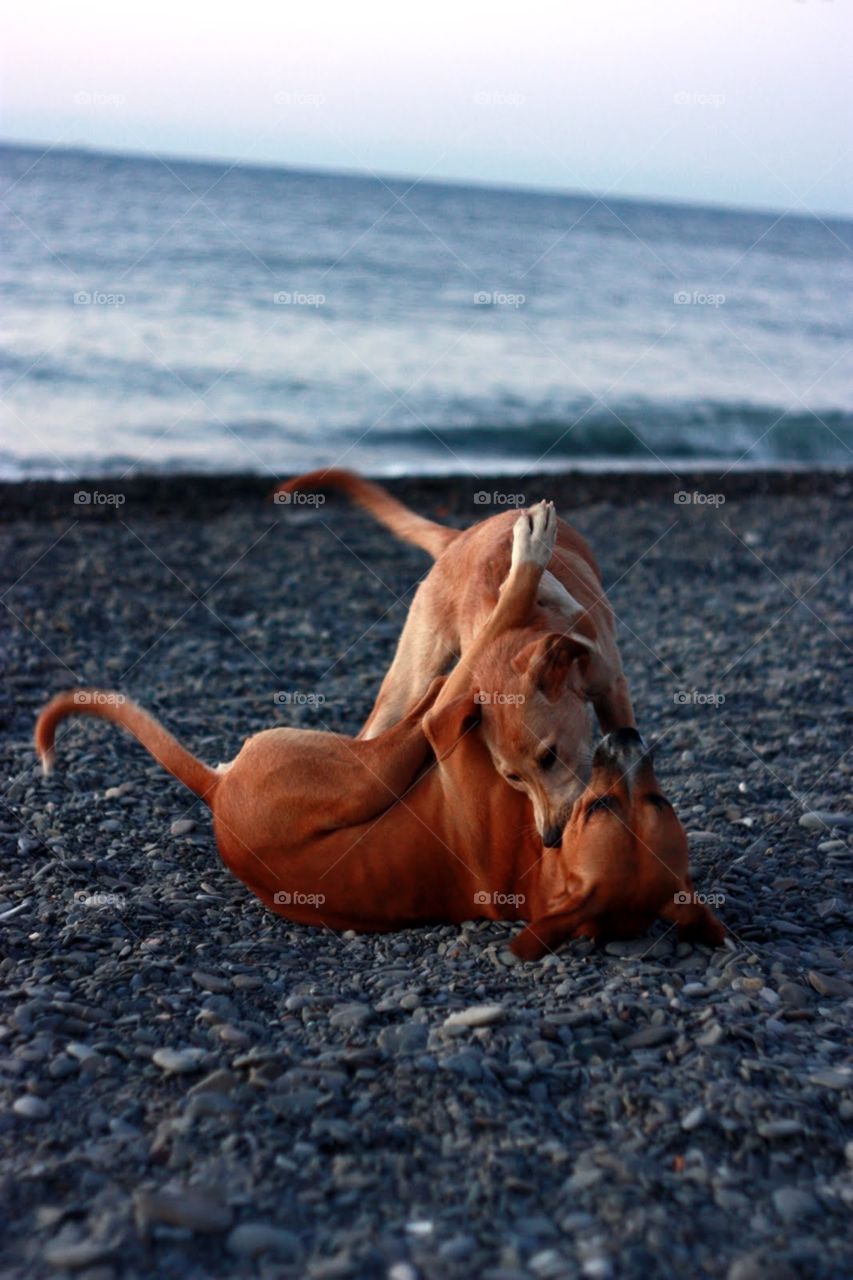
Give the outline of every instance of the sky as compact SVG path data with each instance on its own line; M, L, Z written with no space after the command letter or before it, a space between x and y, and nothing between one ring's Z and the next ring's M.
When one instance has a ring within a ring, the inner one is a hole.
M826 214L853 215L849 73L853 10L849 0L534 0L509 4L496 0L431 0L419 7L371 0L301 4L250 1L219 7L205 0L51 3L35 0L7 15L3 37L0 137L14 141L217 158L259 163L529 186Z

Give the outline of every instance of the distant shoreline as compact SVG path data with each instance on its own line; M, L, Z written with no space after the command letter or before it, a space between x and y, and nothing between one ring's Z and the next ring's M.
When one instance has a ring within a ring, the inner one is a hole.
M695 493L700 506L708 495L722 495L723 499L825 495L844 496L853 491L853 469L788 468L753 470L734 468L725 474L725 463L713 467L648 471L612 469L608 471L568 470L521 475L498 473L377 477L380 483L414 507L442 518L456 516L469 522L512 505L523 505L548 495L565 510L600 503L623 507L644 499L671 503L674 511L690 509ZM72 517L82 520L125 518L135 511L197 518L255 503L273 514L316 511L315 506L277 508L272 501L274 479L253 473L149 473L129 477L89 476L71 480L31 479L0 482L0 523L24 518L50 520ZM75 494L90 494L89 500L75 501ZM691 495L691 501L675 499L680 492Z

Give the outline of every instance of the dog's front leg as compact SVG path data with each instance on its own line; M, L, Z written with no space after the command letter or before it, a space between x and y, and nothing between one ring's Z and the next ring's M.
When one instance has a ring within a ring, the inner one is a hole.
M703 944L715 947L723 946L726 935L725 928L705 903L699 900L689 876L674 897L660 912L662 918L677 925L679 940Z
M636 722L627 681L622 673L603 691L596 691L591 700L603 735L621 728L636 728Z
M447 630L447 621L434 599L429 581L419 587L403 628L392 664L384 678L372 710L358 736L362 740L374 739L400 722L426 692L432 680L444 672L456 656L453 641Z
M597 908L595 889L593 888L567 901L566 906L557 913L544 916L532 922L514 938L510 946L511 951L522 960L530 961L539 959L549 952L553 951L593 917Z
M401 722L381 735L367 740L336 738L334 744L338 765L335 771L338 783L333 796L329 798L329 816L333 827L351 826L374 818L404 797L414 784L423 768L431 757L432 747L424 731L423 718L433 705L445 682L444 676L431 681L426 693ZM333 762L329 759L328 766L335 770Z

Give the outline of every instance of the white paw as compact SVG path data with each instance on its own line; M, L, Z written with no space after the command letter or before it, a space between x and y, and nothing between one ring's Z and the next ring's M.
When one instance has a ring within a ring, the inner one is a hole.
M524 563L533 563L543 568L547 566L551 558L556 540L557 526L557 517L553 503L544 500L519 515L515 523L513 533L512 567Z

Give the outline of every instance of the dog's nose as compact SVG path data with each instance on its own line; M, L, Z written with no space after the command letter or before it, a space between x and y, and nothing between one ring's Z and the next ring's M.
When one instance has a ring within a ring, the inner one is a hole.
M542 839L545 847L552 848L560 846L562 839L563 827L559 825L550 825L542 834Z
M646 752L646 746L638 730L632 727L626 727L615 730L604 737L596 749L593 763L595 767L618 766L623 769L637 762Z

